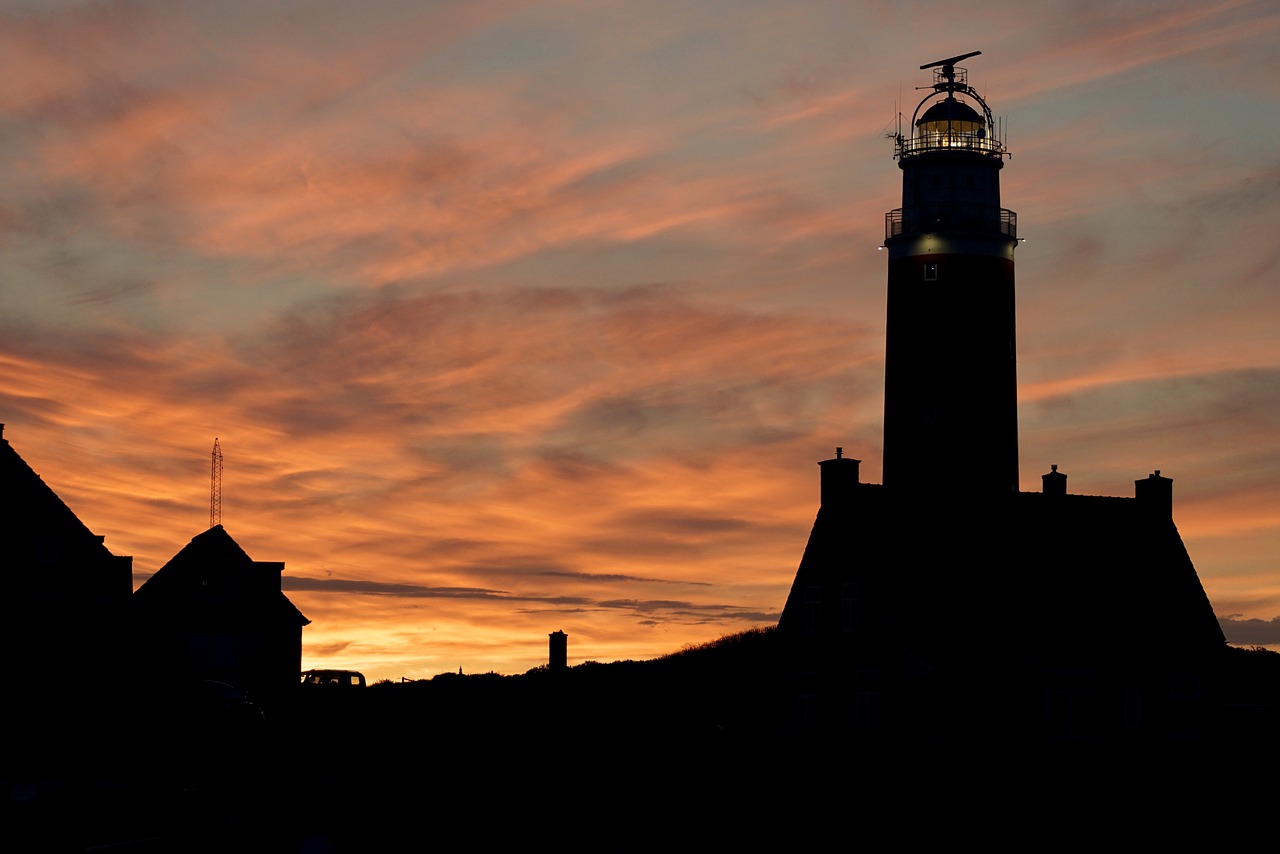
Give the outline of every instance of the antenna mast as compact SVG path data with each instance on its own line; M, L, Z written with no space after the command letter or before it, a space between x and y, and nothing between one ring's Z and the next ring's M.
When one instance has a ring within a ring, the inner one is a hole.
M215 437L211 458L210 520L209 524L210 528L221 525L222 519L222 489L223 455L220 449L219 441Z

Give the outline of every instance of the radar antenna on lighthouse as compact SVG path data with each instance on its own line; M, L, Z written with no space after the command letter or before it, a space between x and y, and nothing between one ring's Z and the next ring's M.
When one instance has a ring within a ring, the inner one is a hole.
M210 520L209 524L210 528L221 525L222 519L222 487L223 455L220 449L219 440L215 438L211 456Z
M946 76L953 77L955 64L965 59L975 56L981 55L982 51L974 51L965 54L959 55L942 60L926 64L920 66L920 70L926 70L933 67L942 66L942 73Z

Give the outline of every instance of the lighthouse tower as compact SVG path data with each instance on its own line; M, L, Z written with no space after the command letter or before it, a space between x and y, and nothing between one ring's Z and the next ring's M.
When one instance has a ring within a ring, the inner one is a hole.
M889 253L886 349L883 484L897 494L926 494L943 472L962 473L970 494L1006 494L1018 491L1014 273L1017 214L1000 206L999 175L1007 152L994 127L990 107L967 82L967 71L955 64L979 51L920 66L934 69L934 85L917 106L906 134L896 133L895 155L903 176L902 207L886 213L885 246Z

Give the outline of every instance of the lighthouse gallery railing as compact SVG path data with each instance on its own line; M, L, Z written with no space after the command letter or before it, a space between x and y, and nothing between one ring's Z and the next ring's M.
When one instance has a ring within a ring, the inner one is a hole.
M916 233L956 232L982 234L997 234L1017 239L1017 213L1011 210L1002 208L997 213L985 208L958 205L913 212L905 216L903 208L887 211L885 218L885 239L905 234Z

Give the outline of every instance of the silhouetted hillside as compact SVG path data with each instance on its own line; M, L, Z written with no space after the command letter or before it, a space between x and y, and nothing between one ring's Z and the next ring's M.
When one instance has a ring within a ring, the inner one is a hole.
M1224 649L1206 691L1216 710L1212 730L1195 743L1131 746L970 742L879 745L850 738L847 730L805 730L794 725L782 637L773 628L744 632L648 661L589 662L557 671L540 667L519 675L446 673L424 681L376 684L364 690L301 691L262 721L200 699L133 710L139 733L115 767L60 768L56 778L36 778L30 800L10 800L2 817L12 839L39 839L34 850L79 850L131 840L133 850L298 850L309 840L343 851L402 850L407 837L424 843L448 826L447 847L551 846L563 851L757 848L772 840L800 849L825 846L831 838L804 816L848 810L900 826L925 819L921 834L943 827L944 816L972 823L994 796L1008 815L994 837L1070 817L1071 828L1097 830L1108 820L1140 821L1144 808L1129 797L1137 789L1162 811L1201 817L1230 809L1274 768L1280 691L1280 655L1260 649ZM1206 768L1225 785L1206 785Z
M816 811L840 811L857 802L859 814L891 823L925 821L917 833L941 831L940 816L964 812L963 821L977 821L993 796L1012 812L1001 832L1070 815L1071 827L1100 829L1123 803L1136 817L1145 807L1131 805L1132 787L1176 810L1221 808L1223 793L1203 786L1203 770L1211 767L1247 790L1254 771L1277 758L1274 736L1280 699L1280 655L1262 650L1224 649L1208 693L1224 711L1214 719L1215 731L1192 743L1121 746L1081 743L972 742L881 745L851 738L848 730L805 730L794 726L782 637L771 628L744 632L648 661L588 662L559 671L539 667L515 676L442 674L430 680L381 684L301 710L290 735L293 743L360 745L309 771L298 795L298 813L316 815L334 842L344 838L338 815L408 816L430 803L432 812L472 823L475 846L544 842L566 850L633 850L660 847L756 850L771 838L801 849L828 845L830 837L804 818ZM377 843L393 846L390 828L367 828L350 850ZM313 806L333 798L332 813Z
M532 739L617 733L620 728L679 737L694 733L758 732L770 729L777 719L776 694L779 663L776 629L772 627L731 635L652 660L602 663L590 661L559 671L538 667L518 676L441 674L429 680L375 683L364 695L317 698L350 713L357 704L372 711L381 721L431 722L434 726L462 731L500 728L507 733Z

